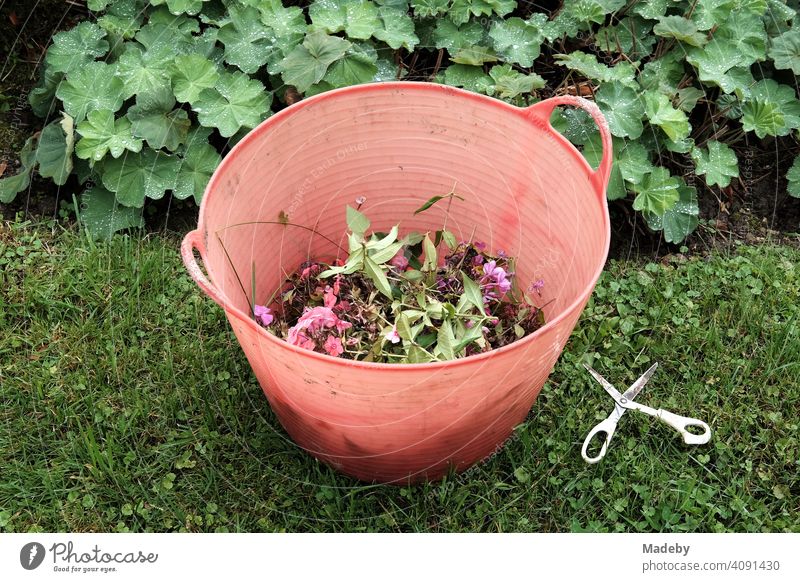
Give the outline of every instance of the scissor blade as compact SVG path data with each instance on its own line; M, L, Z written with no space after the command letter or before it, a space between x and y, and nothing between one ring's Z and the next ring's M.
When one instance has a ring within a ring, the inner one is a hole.
M590 373L601 385L612 397L616 402L624 396L619 393L611 383L610 383L597 372L588 365L584 363L584 366Z
M622 395L629 401L633 401L650 379L658 366L658 363L654 363L628 390Z

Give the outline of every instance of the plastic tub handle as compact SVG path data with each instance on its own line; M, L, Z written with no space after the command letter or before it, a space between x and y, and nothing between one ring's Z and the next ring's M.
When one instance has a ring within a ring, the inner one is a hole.
M594 102L575 96L564 95L546 99L527 108L530 113L539 117L553 130L550 120L553 110L560 105L568 105L580 108L587 112L591 116L598 127L600 132L603 151L602 158L597 170L593 170L591 175L590 180L596 191L605 199L606 190L610 176L612 161L612 145L610 131L606 120L598 107Z
M207 278L198 264L194 253L196 249L205 264L205 246L203 242L202 235L199 230L194 230L187 233L181 244L181 254L183 262L192 278L203 291L207 294L218 304L224 308L225 302L223 296L211 282Z

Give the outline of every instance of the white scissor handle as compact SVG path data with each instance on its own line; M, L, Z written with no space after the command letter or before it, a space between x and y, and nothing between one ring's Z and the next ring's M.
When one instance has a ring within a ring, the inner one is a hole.
M609 417L596 425L589 433L585 439L582 447L581 454L584 460L590 464L594 464L600 461L606 454L608 446L617 426L618 418ZM595 457L589 457L587 453L588 447L595 436L600 433L605 433L606 435L600 451Z
M679 432L683 438L684 442L687 444L699 445L708 443L711 437L711 431L709 426L704 422L698 419L681 416L659 408L656 416L662 421L669 425ZM704 430L703 434L692 434L685 429L692 426L701 428Z

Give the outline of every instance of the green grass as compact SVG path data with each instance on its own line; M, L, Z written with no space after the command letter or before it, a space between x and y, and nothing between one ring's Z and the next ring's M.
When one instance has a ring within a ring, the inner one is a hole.
M305 454L288 440L270 410L220 309L199 293L179 262L176 237L115 238L109 245L91 245L77 233L16 223L4 223L0 232L0 531L57 530L84 531L577 531L800 531L798 444L800 378L800 251L779 247L739 248L734 254L654 264L618 263L610 265L555 371L525 423L517 429L509 445L484 464L438 483L407 487L367 486L338 474ZM605 461L590 467L580 459L580 444L590 428L611 411L612 401L578 364L586 360L618 386L626 386L656 360L661 366L638 400L708 421L715 433L709 446L687 447L667 426L634 411L623 418Z

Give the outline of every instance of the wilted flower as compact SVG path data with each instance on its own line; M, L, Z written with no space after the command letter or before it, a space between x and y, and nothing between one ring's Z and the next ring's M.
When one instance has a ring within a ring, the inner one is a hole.
M323 301L325 307L329 308L333 308L337 301L337 297L335 293L334 289L329 286L325 286Z
M396 326L393 326L392 330L387 333L385 338L393 344L396 344L400 342L400 337L397 331Z
M326 340L323 346L327 354L332 356L337 357L343 353L344 349L340 338L332 335L330 335Z
M537 281L533 282L529 285L529 290L530 292L534 292L534 290L537 294L541 295L541 291L544 287L544 283L543 279L538 279Z
M408 267L409 262L405 255L402 249L388 262L393 266L397 268L398 270L403 271Z
M262 305L254 305L254 315L257 320L264 326L269 326L272 322L274 318L270 308Z
M364 196L360 196L355 199L355 203L360 207L362 205L366 202L366 197Z

